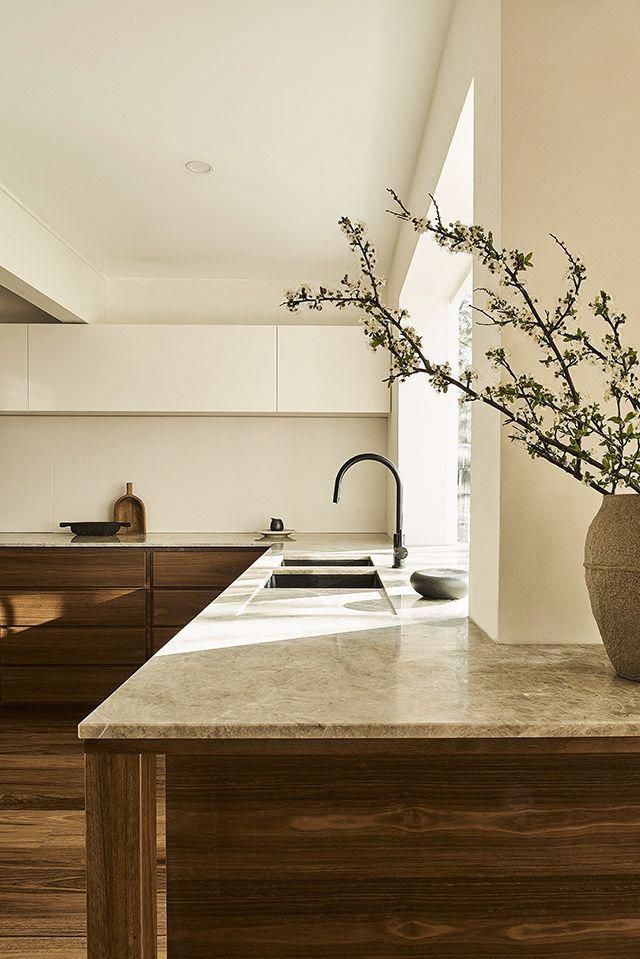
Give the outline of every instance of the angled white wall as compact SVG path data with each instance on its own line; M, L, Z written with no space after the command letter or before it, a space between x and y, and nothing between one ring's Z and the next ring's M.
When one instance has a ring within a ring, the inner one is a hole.
M5 188L0 183L0 283L63 322L94 322L102 318L104 308L105 278L85 259Z
M501 46L501 0L457 0L444 48L408 202L413 209L426 213L429 203L428 194L435 191L470 87L473 82L474 112L474 157L473 220L490 226L499 240L501 216L500 152L501 96L500 76ZM479 405L474 407L472 419L472 466L470 578L470 609L472 618L492 637L498 634L498 605L500 566L500 425L497 417ZM419 238L409 228L400 231L388 286L390 298L398 298ZM493 332L478 326L473 334L473 362L481 369L484 350L494 342ZM478 273L474 278L474 285L482 284L484 278ZM389 434L392 447L395 443L393 425ZM443 208L443 218L451 219Z

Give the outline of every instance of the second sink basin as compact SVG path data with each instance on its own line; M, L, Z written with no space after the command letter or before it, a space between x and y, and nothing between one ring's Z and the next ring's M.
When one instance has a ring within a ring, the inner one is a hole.
M264 586L269 589L279 588L286 589L296 588L305 589L383 589L383 584L377 572L355 573L334 573L314 572L304 573L274 572Z
M333 558L329 557L319 558L310 557L298 558L285 558L282 562L282 567L321 567L325 566L338 567L359 567L372 566L373 562L370 556L364 556L352 558Z

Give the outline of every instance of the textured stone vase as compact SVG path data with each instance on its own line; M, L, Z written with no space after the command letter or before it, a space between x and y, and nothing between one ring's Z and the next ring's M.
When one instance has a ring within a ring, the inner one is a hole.
M622 677L640 682L640 494L604 495L602 504L588 530L585 546L585 575L593 614L598 626L606 651L617 673Z

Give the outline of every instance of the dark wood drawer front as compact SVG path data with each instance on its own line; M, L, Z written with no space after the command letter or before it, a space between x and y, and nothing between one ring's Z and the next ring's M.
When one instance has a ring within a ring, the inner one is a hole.
M4 704L79 704L96 705L102 701L136 671L136 667L96 666L74 666L66 667L44 666L36 667L4 666L0 674L0 701Z
M170 626L183 627L220 594L221 590L182 590L158 589L153 591L153 620L154 626Z
M369 753L346 756L166 756L166 797L168 953L174 959L204 959L214 955L244 959L257 955L263 959L508 959L629 959L639 954L638 903L640 880L638 825L640 757L634 755L545 754L522 747L522 754L492 754L492 746L482 746L476 755L432 753L426 739L423 757L397 740L397 753L376 757L372 740Z
M146 626L146 593L144 589L122 589L47 591L0 591L0 626L14 626L45 625L53 627L90 625L97 626Z
M10 549L0 550L0 587L5 590L25 588L52 589L130 586L128 587L145 586L146 553L144 549L129 549L118 547L81 548L65 547L58 549Z
M140 665L145 661L146 649L146 632L144 628L115 627L35 627L23 626L0 631L0 662L4 665L120 665L125 664Z
M264 553L264 549L246 548L226 548L217 550L154 550L153 555L153 585L167 587L217 587L223 590Z
M155 653L170 641L179 631L181 627L172 626L170 627L157 627L157 626L152 629L152 652Z

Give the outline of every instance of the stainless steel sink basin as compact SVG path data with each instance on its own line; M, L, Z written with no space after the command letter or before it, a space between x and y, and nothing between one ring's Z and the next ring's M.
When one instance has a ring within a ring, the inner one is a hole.
M373 566L373 562L370 556L364 556L352 558L315 558L311 557L299 558L285 558L281 565L284 567L322 567L326 566L337 567L356 567Z
M284 573L274 572L265 585L265 588L297 589L383 589L383 584L377 572L355 573L335 573L313 572L305 573L283 572Z

